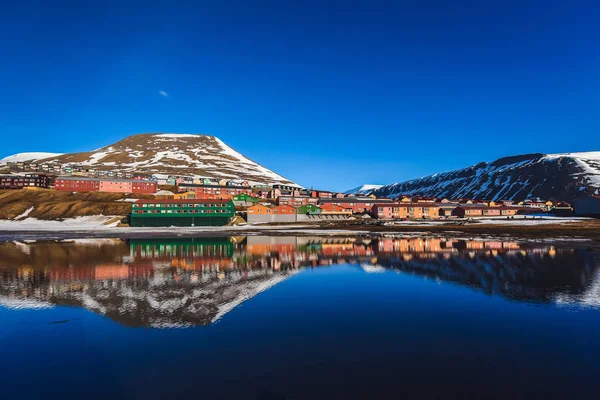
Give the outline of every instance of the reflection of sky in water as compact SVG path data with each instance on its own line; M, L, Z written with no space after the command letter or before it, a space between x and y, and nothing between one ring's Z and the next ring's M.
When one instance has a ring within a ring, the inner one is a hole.
M96 241L89 243L6 243L0 245L0 344L3 350L3 394L23 398L155 398L192 397L213 399L256 398L260 392L294 399L487 397L508 398L581 398L589 395L598 373L600 320L598 312L599 261L592 252L543 245L434 239L347 239L238 237L212 240ZM142 327L183 327L187 329L138 329Z

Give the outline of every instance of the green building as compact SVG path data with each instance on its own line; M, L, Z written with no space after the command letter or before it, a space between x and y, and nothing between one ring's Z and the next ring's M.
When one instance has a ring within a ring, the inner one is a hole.
M250 202L255 203L259 201L259 199L245 193L241 193L233 196L232 200L235 202Z
M140 200L132 204L132 210L130 218L130 227L184 226L221 226L226 225L235 214L233 202L231 200L187 199L157 200Z
M323 210L319 207L315 205L311 204L307 204L297 207L296 208L296 213L299 214L308 214L312 215L317 214L321 214Z

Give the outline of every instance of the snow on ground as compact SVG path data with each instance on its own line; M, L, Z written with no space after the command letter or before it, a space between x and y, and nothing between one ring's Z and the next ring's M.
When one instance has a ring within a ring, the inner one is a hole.
M589 221L594 220L593 218L577 217L552 217L546 216L534 218L530 216L515 216L514 219L508 219L504 217L474 218L468 221L475 221L474 223L501 225L513 225L524 226L567 223ZM467 219L449 219L447 220L422 220L390 221L383 224L387 226L400 226L404 225L409 226L427 226L447 224L454 222L467 222Z
M34 207L32 206L29 208L21 214L15 217L14 219L17 220L27 217L34 209Z
M61 156L63 153L36 152L22 152L24 153L19 153L0 159L0 164L4 164L10 162L20 162L36 160L44 159L54 157Z
M118 228L118 220L111 223L105 224L117 216L87 216L67 219L60 221L49 221L27 218L19 221L9 220L0 220L0 232L15 232L32 231L36 232L71 231L88 231L92 229L96 232L100 230L116 232L147 233L189 233L212 232L217 233L221 232L268 231L275 231L293 234L310 232L314 234L329 235L351 234L356 235L377 233L377 229L371 230L364 230L332 229L318 225L305 224L301 225L275 225L271 226L259 225L225 226L171 227L150 227L146 228L138 227ZM559 217L540 217L536 219L519 217L509 220L504 217L473 219L479 223L489 225L526 226L571 223L590 221L595 219L590 218L576 217L567 218ZM458 219L449 219L451 220L393 221L384 222L382 228L393 226L439 226L460 229L460 225L452 225L452 222L464 222L468 220ZM475 222L468 226L476 226Z
M55 221L41 220L34 218L27 218L19 221L5 220L0 220L0 231L50 231L73 230L83 230L97 228L107 228L116 227L118 221L114 222L109 225L104 224L117 216L86 216L84 217L69 218L61 221Z
M153 136L155 137L172 138L191 137L196 137L200 135L190 134L184 134L170 133L166 133L164 134L157 134Z
M129 202L134 203L138 201L140 199L130 198L125 198L123 199L119 199L115 201L120 202ZM172 196L172 193L171 194Z

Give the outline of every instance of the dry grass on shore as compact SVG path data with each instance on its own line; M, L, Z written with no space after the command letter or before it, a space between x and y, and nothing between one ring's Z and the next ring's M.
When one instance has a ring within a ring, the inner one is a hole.
M102 193L96 192L84 193L62 192L46 189L39 190L0 190L0 219L14 219L23 214L33 207L32 211L27 214L27 218L35 218L45 220L54 220L84 216L101 215L114 215L123 216L131 211L131 202L117 201L129 198L152 198L152 195L130 195L118 193Z
M406 224L398 225L382 225L366 224L361 221L341 221L337 223L328 225L326 229L343 229L361 231L369 231L397 233L424 232L438 233L451 231L456 232L462 232L466 234L488 234L535 237L546 237L553 236L590 238L600 241L600 219L586 219L573 222L562 222L558 219L556 223L550 223L535 225L523 225L520 220L512 220L504 224L486 224L485 221L456 225L458 224L446 221L424 225L417 224L413 225Z

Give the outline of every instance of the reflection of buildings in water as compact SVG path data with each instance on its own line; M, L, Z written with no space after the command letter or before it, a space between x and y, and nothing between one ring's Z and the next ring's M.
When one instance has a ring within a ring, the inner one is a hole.
M419 237L415 238L382 238L378 239L377 253L449 253L466 250L515 250L520 248L519 244L515 242L472 240L449 239L443 238Z
M21 307L54 304L70 304L80 306L108 316L122 323L135 326L184 326L209 324L239 303L284 280L300 268L332 265L338 263L359 263L366 272L383 272L384 268L461 284L484 292L518 300L545 302L554 300L559 303L598 304L600 285L597 263L584 262L579 253L569 250L559 250L552 246L523 245L513 242L466 240L439 238L378 238L261 237L253 236L245 239L215 238L132 240L128 242L113 241L112 248L62 243L0 246L0 260L10 259L10 263L0 261L0 305L17 304Z
M581 293L591 293L586 298L595 298L594 285L590 286L600 266L598 262L587 262L589 257L585 251L559 250L553 247L547 247L542 250L536 249L503 252L485 250L479 251L473 250L453 253L451 257L432 253L424 254L412 253L380 255L377 259L377 264L386 268L415 275L464 285L489 294L499 295L514 300L549 303L558 295L562 299L570 298L581 302Z

